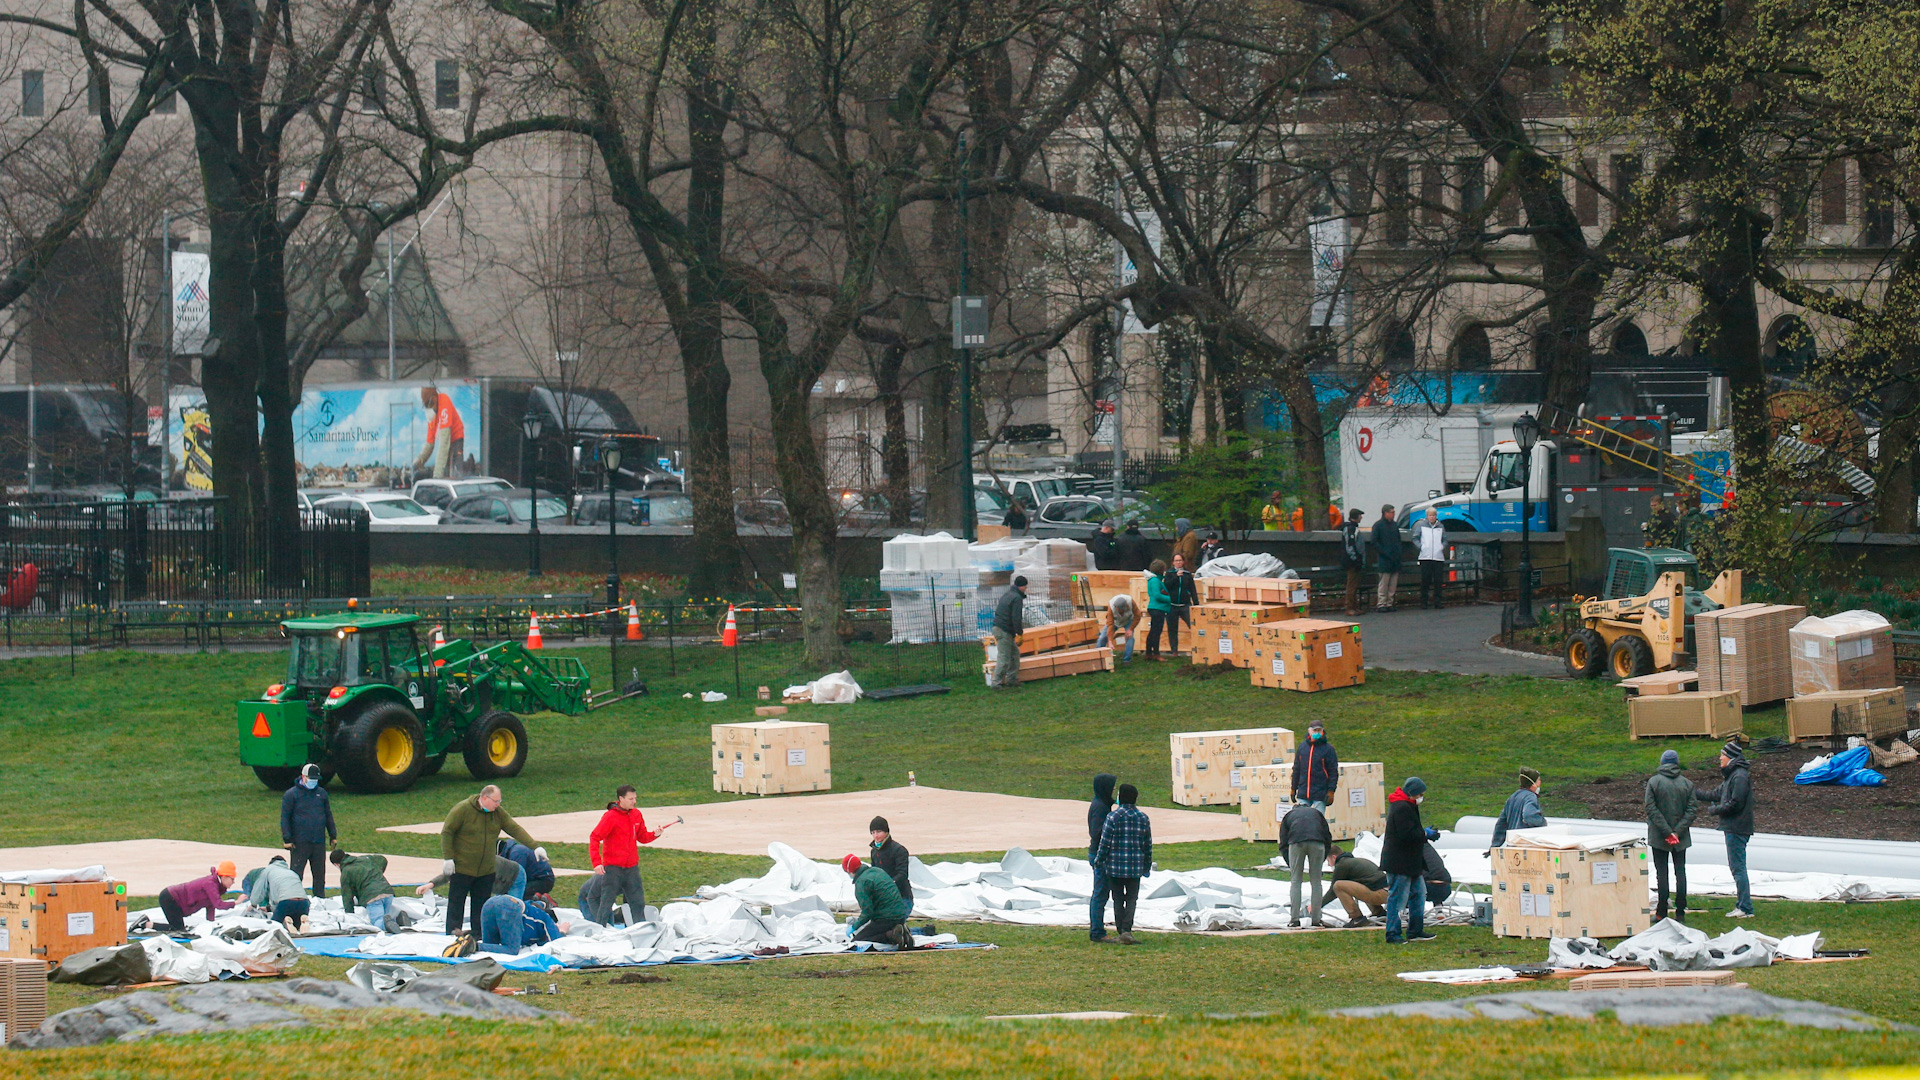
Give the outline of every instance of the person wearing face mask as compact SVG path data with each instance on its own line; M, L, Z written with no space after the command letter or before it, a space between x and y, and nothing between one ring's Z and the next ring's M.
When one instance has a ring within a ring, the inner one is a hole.
M283 794L281 814L282 845L287 849L289 868L297 878L310 865L314 897L325 896L329 845L338 837L328 795L320 785L320 766L310 763L302 767L298 781Z
M1547 824L1539 799L1542 782L1540 773L1535 769L1524 767L1519 770L1519 788L1508 798L1494 827L1491 844L1495 848L1502 847L1510 830L1542 827Z
M535 850L537 856L544 859L546 854L502 806L503 796L500 787L490 784L482 788L479 793L456 804L445 819L441 832L443 861L442 872L448 878L448 904L445 932L451 936L460 933L465 907L470 907L472 929L478 934L484 902L493 894L496 881L497 842L502 831Z
M1426 901L1424 846L1428 840L1438 839L1438 831L1423 826L1419 808L1427 790L1425 782L1416 776L1407 778L1390 796L1384 831L1380 868L1389 878L1385 933L1388 944L1431 941L1435 937L1426 931L1424 924ZM1408 923L1403 937L1400 921L1402 908L1408 913Z
M1291 774L1292 796L1294 801L1308 803L1323 812L1327 809L1337 785L1339 766L1338 755L1327 740L1323 722L1316 720L1308 725L1308 741L1296 749L1296 755Z
M914 900L909 871L910 852L905 847L892 837L889 823L885 817L877 816L870 821L870 864L883 870L893 880L902 899L911 909Z

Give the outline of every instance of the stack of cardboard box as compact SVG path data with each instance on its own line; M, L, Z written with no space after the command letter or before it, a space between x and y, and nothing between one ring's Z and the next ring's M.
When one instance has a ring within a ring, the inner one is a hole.
M1790 629L1792 691L1796 695L1808 695L1826 691L1880 689L1897 685L1890 624L1885 618L1873 612L1851 611L1832 616L1806 618Z
M1734 691L1745 708L1788 698L1793 693L1789 631L1807 615L1804 606L1753 604L1700 613L1694 617L1694 645L1701 692Z
M1170 742L1173 801L1182 805L1238 805L1254 768L1291 762L1294 749L1294 732L1284 728L1254 728L1211 731L1171 733Z

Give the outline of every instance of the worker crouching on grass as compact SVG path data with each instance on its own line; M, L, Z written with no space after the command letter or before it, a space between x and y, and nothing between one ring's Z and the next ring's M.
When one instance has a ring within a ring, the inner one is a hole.
M517 955L525 947L543 945L565 934L569 928L568 924L557 922L548 903L541 900L524 901L510 895L496 895L488 900L483 908L480 926L480 947L482 951Z
M445 933L457 936L463 924L463 907L470 907L471 926L478 931L485 901L494 893L497 874L497 841L503 831L534 850L543 859L546 853L502 807L503 795L499 787L487 784L478 794L455 805L445 819L441 833L443 858L442 873L448 880L448 905Z
M910 905L902 897L892 878L877 866L864 865L858 855L849 854L842 860L842 868L853 880L855 898L860 912L845 925L850 940L894 945L901 948L913 948L912 937L905 923L910 914Z
M1388 944L1431 941L1435 937L1426 931L1424 924L1426 901L1424 846L1427 841L1438 839L1438 831L1423 826L1419 809L1428 787L1419 777L1410 777L1390 795L1384 830L1381 867L1388 877L1388 897L1385 932ZM1403 937L1400 921L1402 909L1408 913L1408 924Z
M1152 871L1152 842L1150 820L1137 807L1137 788L1130 783L1118 787L1118 802L1107 815L1102 825L1093 863L1097 874L1102 874L1110 881L1114 911L1115 943L1126 945L1137 944L1132 934L1141 881Z
M293 934L303 933L311 905L300 878L289 869L284 858L276 855L265 867L251 871L244 880L243 887L253 908L269 912L270 921L282 924Z
M387 860L382 854L352 855L341 849L334 849L329 859L340 871L340 896L345 914L354 914L357 905L364 907L366 919L380 932L394 932L401 928L389 924L393 909L393 888L386 878Z
M237 870L234 862L226 861L209 868L209 875L188 882L163 888L158 895L158 904L166 920L166 931L177 933L185 931L185 916L203 911L209 919L213 919L219 911L230 909L235 905L222 899L224 893L232 886Z
M1368 926L1371 918L1361 913L1363 903L1371 917L1381 917L1389 898L1387 875L1373 862L1358 857L1335 845L1327 859L1331 884L1321 903L1337 898L1345 909L1348 927Z

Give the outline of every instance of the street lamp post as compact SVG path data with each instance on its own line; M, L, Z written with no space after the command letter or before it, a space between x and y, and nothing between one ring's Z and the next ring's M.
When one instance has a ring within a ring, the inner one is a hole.
M1520 587L1518 607L1512 625L1516 628L1531 628L1537 625L1533 608L1531 547L1530 549L1531 485L1533 470L1533 451L1538 441L1539 423L1533 414L1529 413L1515 421L1512 428L1515 441L1520 453L1522 478L1522 542Z
M617 558L616 507L616 490L618 470L622 454L618 441L607 439L600 444L600 453L606 481L608 500L608 545L609 569L607 578L610 687L617 684L617 667L616 658L618 629L620 622L617 610L620 587Z
M527 485L530 492L530 521L528 578L542 577L539 525L538 481L539 441L543 432L543 419L538 410L530 406L522 421L523 440L521 458L521 474L524 483L531 474L532 482ZM527 465L529 447L531 448L535 466L530 474Z

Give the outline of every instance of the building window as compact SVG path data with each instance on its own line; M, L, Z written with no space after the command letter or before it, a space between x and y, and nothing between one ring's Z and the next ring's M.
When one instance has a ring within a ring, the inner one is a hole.
M1411 228L1409 196L1410 165L1405 159L1390 159L1385 162L1381 185L1384 208L1384 235L1387 243L1398 246L1409 243Z
M1456 337L1453 348L1454 365L1457 370L1470 371L1485 371L1493 368L1493 357L1489 335L1483 326L1475 324L1467 327Z
M1648 342L1643 332L1633 322L1629 321L1620 325L1611 336L1611 351L1614 355L1625 358L1643 360L1649 356L1650 350Z
M1621 155L1611 158L1612 184L1612 194L1621 207L1629 206L1635 201L1635 189L1642 175L1643 165L1641 158L1637 155Z
M1804 321L1795 315L1785 315L1776 319L1769 329L1763 344L1763 355L1772 370L1802 371L1817 361L1818 351L1813 334Z
M1574 179L1574 210L1576 219L1582 227L1590 227L1599 225L1598 196L1594 186L1595 164L1591 159L1582 161L1580 172Z
M1847 164L1845 160L1830 161L1824 168L1821 175L1820 206L1821 224L1825 226L1844 227L1848 221Z
M1896 203L1891 191L1883 182L1873 178L1863 185L1863 214L1861 244L1870 247L1889 247L1894 241L1896 224L1895 211Z
M435 63L435 100L436 108L446 110L459 109L461 101L461 81L458 61L448 60L440 60Z
M1459 199L1459 208L1463 216L1478 215L1485 201L1485 167L1482 159L1464 159L1455 163L1455 171L1458 179Z
M27 117L39 117L45 114L45 76L42 70L24 70L21 75L21 115Z
M1444 182L1441 165L1429 162L1422 165L1419 196L1422 204L1422 224L1429 227L1439 227L1444 219Z
M1396 323L1389 326L1382 343L1384 369L1390 371L1408 371L1414 368L1417 358L1417 347L1411 330L1403 324Z

